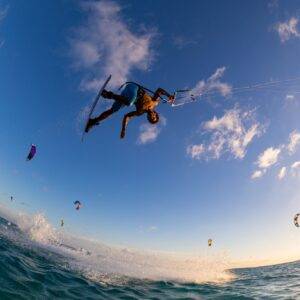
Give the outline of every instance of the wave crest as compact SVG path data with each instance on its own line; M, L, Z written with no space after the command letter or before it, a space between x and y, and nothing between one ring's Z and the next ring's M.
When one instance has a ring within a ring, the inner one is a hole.
M22 213L16 214L6 211L1 206L0 214L11 222L15 223L20 230L20 233L14 235L14 240L27 238L31 242L30 247L41 246L52 252L62 255L66 258L69 268L80 272L86 277L97 282L106 283L116 282L121 283L133 278L139 279L160 280L173 280L183 282L194 282L198 283L207 282L222 282L234 279L232 273L226 270L229 267L227 254L222 253L218 253L202 256L180 255L173 253L166 253L150 251L143 251L106 245L98 241L92 240L85 237L78 238L71 235L64 231L55 229L46 218L44 214L40 213L33 215ZM13 227L7 225L7 230ZM53 255L52 260L58 257Z

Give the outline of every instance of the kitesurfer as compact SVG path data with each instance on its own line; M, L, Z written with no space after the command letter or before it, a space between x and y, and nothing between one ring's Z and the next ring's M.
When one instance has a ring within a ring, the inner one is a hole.
M208 246L211 247L212 245L212 241L213 243L212 239L208 239Z
M93 126L97 125L104 120L122 108L122 107L135 105L135 110L128 113L123 117L121 134L120 135L120 139L125 137L126 128L129 121L132 118L146 113L148 121L152 124L156 124L159 120L159 114L154 110L159 103L160 97L164 96L168 97L169 102L174 102L174 95L170 94L163 89L159 88L154 92L152 96L147 93L144 88L139 85L135 83L131 83L127 83L120 95L114 93L110 91L104 90L101 95L104 98L109 99L113 99L114 102L111 108L101 113L98 117L89 119L88 123L85 129L85 132L88 132Z

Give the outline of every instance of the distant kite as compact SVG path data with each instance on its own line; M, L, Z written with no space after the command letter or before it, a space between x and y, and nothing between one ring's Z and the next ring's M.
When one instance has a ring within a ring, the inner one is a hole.
M30 150L30 151L27 157L27 161L29 161L35 156L36 152L36 146L33 144L32 143Z
M294 224L297 228L298 227L300 226L298 222L298 219L300 215L300 213L297 213L294 217Z
M76 205L76 210L79 210L80 209L82 205L80 201L76 200L74 203L75 207Z
M212 245L212 239L208 239L208 246L211 247Z
M10 196L10 200L13 201L13 196Z

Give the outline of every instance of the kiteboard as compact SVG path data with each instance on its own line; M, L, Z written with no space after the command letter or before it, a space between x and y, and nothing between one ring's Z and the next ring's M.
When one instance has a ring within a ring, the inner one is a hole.
M109 75L108 77L100 89L96 97L92 103L84 125L82 137L82 141L83 141L85 134L85 129L94 110L95 109L103 91L109 82L112 76L113 75Z

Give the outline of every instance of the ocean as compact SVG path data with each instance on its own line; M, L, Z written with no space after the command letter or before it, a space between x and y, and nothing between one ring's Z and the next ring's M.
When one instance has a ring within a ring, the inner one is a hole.
M300 262L296 262L264 267L236 269L229 270L226 255L218 254L191 258L168 253L160 253L141 251L125 248L108 246L96 241L75 237L65 233L63 229L55 229L47 221L44 215L40 214L32 216L21 214L13 216L1 212L0 225L0 299L175 299L300 299Z

